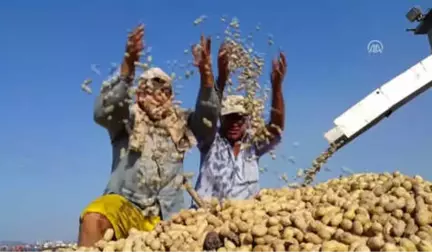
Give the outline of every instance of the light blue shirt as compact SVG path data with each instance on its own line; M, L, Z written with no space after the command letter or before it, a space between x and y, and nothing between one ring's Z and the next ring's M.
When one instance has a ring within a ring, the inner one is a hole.
M227 140L217 132L212 142L208 144L199 143L201 154L200 170L196 186L197 193L204 199L209 199L213 197L220 199L247 199L256 195L259 191L259 158L269 151L280 142L280 137L274 137L272 141L248 147L240 150L236 158L232 147Z

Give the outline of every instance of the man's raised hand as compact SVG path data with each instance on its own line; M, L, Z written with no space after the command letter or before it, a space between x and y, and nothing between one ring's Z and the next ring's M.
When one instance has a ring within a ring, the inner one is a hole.
M230 72L229 71L229 58L231 51L231 46L227 42L223 42L225 43L222 43L219 49L218 56L218 76L217 83L219 91L222 93L228 80Z
M278 59L274 59L272 62L272 66L271 79L273 89L277 89L280 91L281 86L286 73L287 65L285 55L281 52Z
M144 30L144 25L141 24L135 28L128 36L126 48L126 52L124 58L121 68L121 75L130 79L134 79L135 69L135 62L139 61L140 56L140 52L142 51L144 46L143 42Z
M192 49L192 51L194 59L194 64L199 70L201 77L201 84L207 87L213 87L214 83L214 79L212 70L211 55L211 39L209 38L205 38L204 35L201 35L200 45L194 45Z

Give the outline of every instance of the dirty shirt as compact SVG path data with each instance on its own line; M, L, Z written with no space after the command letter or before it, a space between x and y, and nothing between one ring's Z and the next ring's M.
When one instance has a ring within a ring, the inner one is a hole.
M108 131L112 146L112 159L111 177L103 194L120 194L140 209L145 216L157 209L163 219L169 219L171 215L184 208L184 197L181 188L183 180L183 171L184 151L179 151L169 136L150 134L146 136L144 149L140 152L135 152L128 148L129 143L130 129L134 124L134 115L127 102L129 98L128 88L132 85L120 77L114 77L102 89L100 94L96 101L94 109L94 120ZM203 119L200 115L219 113L216 109L209 108L199 104L206 104L209 90L200 89L197 103L196 110L187 114L188 127L192 129L204 128ZM164 152L157 151L163 145Z

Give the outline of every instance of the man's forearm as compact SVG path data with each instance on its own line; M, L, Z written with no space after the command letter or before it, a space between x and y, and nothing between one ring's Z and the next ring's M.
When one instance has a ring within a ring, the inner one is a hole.
M217 89L220 100L221 99L223 98L223 95L227 80L227 78L222 75L219 75L217 81Z
M220 100L216 91L214 87L210 87L202 86L199 91L194 112L193 112L189 121L189 126L192 130L199 143L198 147L202 147L207 146L213 141L216 131L217 127L217 122L219 117L220 109Z
M120 76L122 76L125 80L130 81L132 81L133 80L135 76L135 72L134 65L132 66L129 65L126 60L124 60L121 65L120 72Z
M280 130L284 130L285 118L285 109L284 100L281 88L273 88L272 93L272 104L270 120L270 124L268 128L268 130L272 133L276 135L280 135ZM277 127L279 128L275 128L275 126Z
M201 74L200 75L200 83L201 87L212 88L214 87L214 77L212 71L211 65L207 65L203 68L205 69L200 70Z

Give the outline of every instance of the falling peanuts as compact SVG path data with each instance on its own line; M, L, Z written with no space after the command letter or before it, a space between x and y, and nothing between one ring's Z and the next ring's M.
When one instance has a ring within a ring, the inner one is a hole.
M194 20L193 24L195 25L195 26L200 24L206 20L204 19L208 18L204 15L201 16Z
M187 70L185 73L185 78L188 79L194 74L194 71L192 70Z
M286 185L290 188L297 188L301 186L297 183L295 182L294 182L290 183L289 183Z
M147 56L147 62L152 62L153 59L151 55Z
M255 155L250 155L252 156L247 157L247 161L251 161L258 160L259 157Z
M279 134L282 134L282 130L279 126L274 124L270 124L270 127L275 128Z
M149 69L149 67L148 63L134 62L135 66L139 67L145 70Z
M285 173L281 175L280 178L282 180L287 183L288 183L288 178L287 173L286 175Z
M105 89L110 87L111 83L108 81L103 81L101 87L101 91Z
M85 92L89 94L92 94L92 92L91 88L87 85L82 84L81 87L81 89Z
M211 128L213 124L212 123L211 121L206 118L203 118L203 122L207 127Z
M270 46L274 44L273 37L272 33L271 35L270 33L268 36L268 45L270 45Z
M136 94L137 88L135 87L129 87L128 90L128 96L130 97L134 97Z
M239 21L235 16L231 21L229 25L231 27L235 29L238 29L240 25L239 22Z
M85 79L82 84L82 85L86 85L86 86L91 84L92 83L92 79L88 78L89 79Z
M305 173L304 179L303 186L306 186L313 182L317 173L321 170L321 168L336 151L344 144L344 141L338 142L340 143L330 145L325 152L324 152L319 156L315 159L314 159L312 163L312 167L306 170Z
M114 105L110 105L104 108L104 113L109 114L113 112L115 107Z
M303 177L304 175L304 170L302 169L298 169L296 175L297 178Z
M110 228L106 230L103 237L103 240L107 241L111 241L113 239L114 235L114 230L111 228Z
M126 156L126 149L125 148L121 148L120 153L120 158L122 158Z

